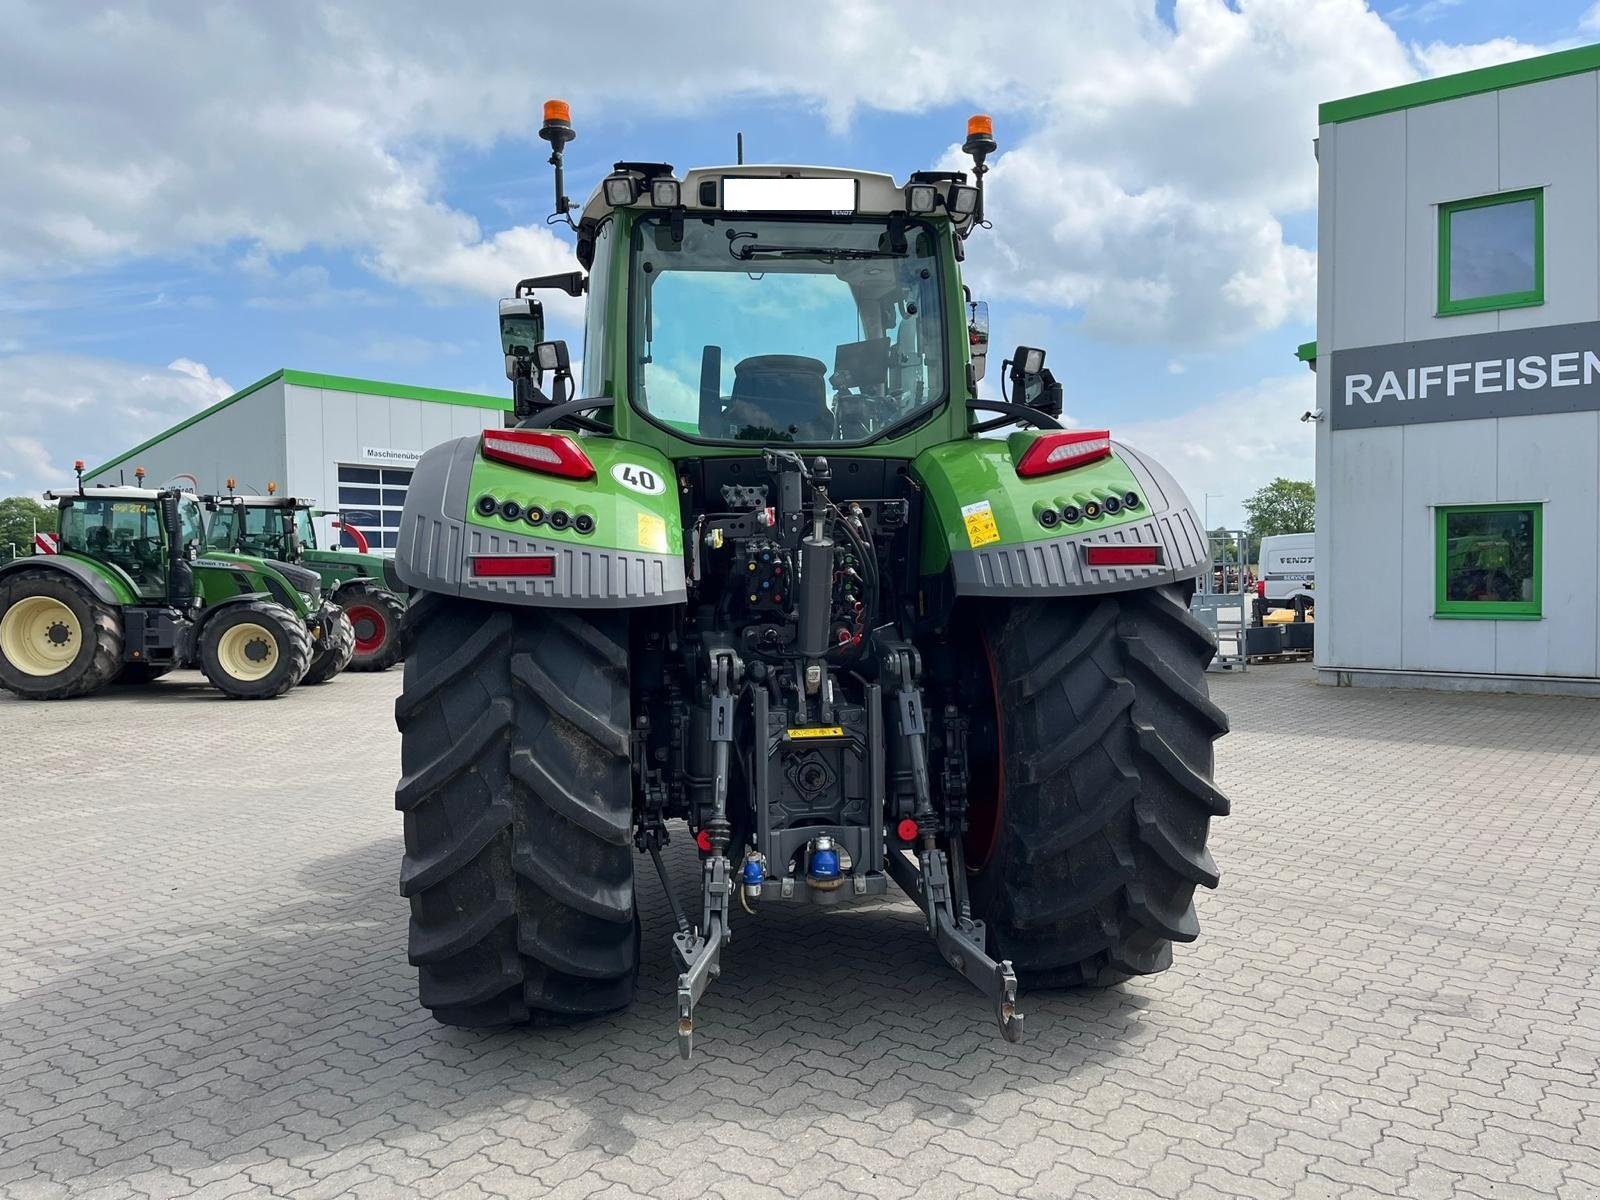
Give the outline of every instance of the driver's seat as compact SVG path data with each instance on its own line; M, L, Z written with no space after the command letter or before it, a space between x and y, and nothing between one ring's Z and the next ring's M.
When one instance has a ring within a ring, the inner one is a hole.
M805 356L774 354L748 357L736 364L728 414L736 435L739 427L768 427L776 433L803 432L814 435L831 425L831 413L826 404L827 368L822 361Z

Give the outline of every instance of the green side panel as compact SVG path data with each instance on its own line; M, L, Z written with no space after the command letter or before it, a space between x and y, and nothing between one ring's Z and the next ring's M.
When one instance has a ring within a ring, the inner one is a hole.
M1005 440L981 438L949 443L924 452L912 464L912 474L924 484L925 497L920 569L925 576L945 571L952 553L993 545L1015 545L1125 524L1148 516L1149 502L1128 466L1114 453L1110 458L1047 476L1027 479L1017 476L1015 464L1040 431L1017 432ZM1114 495L1120 500L1130 491L1140 496L1138 508L1046 528L1037 516L1047 507L1058 512L1070 504L1080 509Z
M104 580L116 596L119 604L136 604L141 602L140 598L131 578L120 568L114 565L77 552L64 550L60 552L60 557L71 560L93 571L96 575Z
M596 477L582 481L553 476L476 457L469 490L468 525L561 543L661 554L682 555L683 537L675 468L663 454L648 446L609 437L593 436L575 439L594 464ZM525 510L534 504L548 513L562 510L574 518L582 514L594 518L595 530L583 535L573 528L554 530L548 519L536 527L523 519L508 521L498 515L484 517L474 507L485 494L501 502L512 499Z
M241 594L273 591L268 584L269 579L274 580L282 589L277 595L286 595L291 599L294 611L302 617L307 617L310 611L303 598L290 581L261 559L217 550L208 550L193 563L195 592L208 606Z

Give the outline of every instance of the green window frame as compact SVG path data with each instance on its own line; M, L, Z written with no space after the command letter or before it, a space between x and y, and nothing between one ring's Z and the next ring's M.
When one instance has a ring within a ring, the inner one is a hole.
M1438 211L1438 277L1437 316L1447 316L1540 305L1544 303L1545 257L1544 250L1544 191L1542 187L1476 197L1440 204ZM1457 300L1451 300L1451 219L1454 214L1470 210L1530 201L1534 204L1534 283L1531 290Z
M1439 506L1435 508L1436 539L1435 544L1435 617L1447 619L1519 620L1542 620L1542 565L1543 553L1542 502L1517 502L1510 503ZM1449 517L1457 515L1506 512L1532 514L1532 596L1524 600L1465 600L1448 598L1447 591L1449 576Z

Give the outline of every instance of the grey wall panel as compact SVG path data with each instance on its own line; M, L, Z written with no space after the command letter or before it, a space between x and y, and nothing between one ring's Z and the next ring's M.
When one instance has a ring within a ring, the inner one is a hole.
M1504 419L1498 422L1498 501L1544 500L1542 595L1544 620L1493 622L1496 642L1495 670L1504 673L1597 676L1597 576L1600 572L1600 529L1596 495L1600 492L1600 414L1591 412Z
M1438 204L1499 191L1498 94L1487 94L1406 110L1407 131L1405 169L1406 273L1405 340L1461 335L1498 329L1498 314L1490 313L1437 317Z
M422 450L427 446L423 439L424 422L422 412L425 408L438 407L427 402L401 398L389 398L387 403L390 440L380 444L387 447Z
M327 461L323 411L326 396L333 396L337 402L337 394L293 385L285 387L286 441L286 466L284 486L290 494L311 498L331 506L334 498L329 488L330 482L324 468Z
M1437 505L1494 502L1497 498L1497 420L1479 420L1404 427L1403 506L1396 516L1400 524L1404 548L1399 579L1399 605L1394 618L1404 625L1403 668L1420 670L1488 672L1495 669L1494 622L1435 619L1435 525Z
M453 429L453 415L458 406L418 403L421 425L421 448L426 449L457 436Z
M1336 263L1340 241L1337 228L1335 182L1338 170L1340 125L1328 125L1321 128L1315 149L1318 171L1317 253L1318 259L1317 298L1317 336L1319 345L1331 350L1337 342L1332 288L1328 286L1332 276L1332 266Z
M1315 497L1315 544L1316 572L1321 583L1315 617L1318 627L1315 642L1314 658L1318 665L1326 665L1330 645L1337 636L1339 616L1337 604L1330 601L1326 587L1334 569L1332 529L1335 516L1332 494L1331 452L1333 440L1326 415L1314 425L1315 447L1315 479L1318 484ZM1316 405L1325 414L1329 411L1330 379L1327 369L1319 369L1316 374Z
M1402 431L1401 427L1333 433L1328 477L1319 479L1319 488L1328 490L1330 562L1326 580L1321 562L1317 565L1319 605L1325 598L1334 620L1326 636L1319 627L1317 641L1327 643L1326 664L1332 666L1400 667L1402 655L1401 629L1396 608L1402 556L1401 525L1397 517L1401 502Z
M1406 114L1400 111L1339 126L1336 137L1338 170L1332 181L1335 239L1339 257L1334 270L1327 270L1318 285L1331 288L1332 327L1329 342L1324 346L1319 332L1319 353L1350 347L1399 341L1405 333L1406 242L1405 195ZM1322 127L1325 136L1332 126Z
M363 446L378 447L392 447L397 445L390 424L391 401L388 397L352 394L343 397L344 403L355 406L359 444L353 447L353 457L343 459L350 462L360 461L359 455Z
M1500 191L1545 187L1545 302L1542 306L1503 310L1499 315L1502 330L1600 319L1600 218L1600 117L1597 113L1597 74L1593 72L1505 90L1499 94Z

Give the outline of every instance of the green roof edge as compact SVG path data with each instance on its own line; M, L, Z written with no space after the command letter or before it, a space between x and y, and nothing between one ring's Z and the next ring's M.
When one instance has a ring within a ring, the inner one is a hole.
M113 459L84 473L86 479L92 479L140 454L164 440L280 379L291 385L507 411L512 409L510 398L308 372L291 369L280 369L159 433Z
M1600 43L1424 80L1323 103L1319 108L1319 124L1339 123L1507 88L1545 81L1600 68Z
M1305 362L1314 362L1317 357L1317 343L1315 339L1301 344L1296 348L1295 355L1298 360Z
M458 405L505 411L513 409L511 398L309 372L287 369L281 372L286 383L293 385Z

